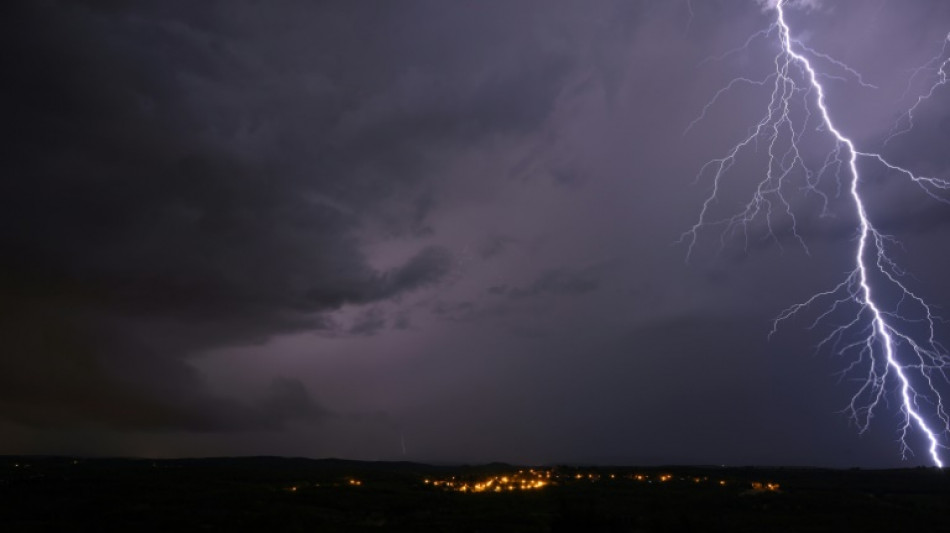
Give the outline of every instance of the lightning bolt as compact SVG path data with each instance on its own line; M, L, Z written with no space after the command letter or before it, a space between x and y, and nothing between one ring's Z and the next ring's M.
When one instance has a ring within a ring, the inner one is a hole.
M948 49L950 49L950 33L948 33L940 52L921 67L914 69L908 81L908 86L904 96L908 93L913 82L916 78L927 71L935 71L936 77L929 90L918 97L913 105L899 117L892 128L889 136L885 141L885 145L895 137L911 131L914 125L914 114L920 105L932 98L937 90L948 83L948 69L950 69L950 57L948 57Z
M921 175L892 163L879 153L862 151L836 124L828 108L824 79L850 77L863 87L870 87L854 69L795 40L785 14L790 0L773 0L774 23L750 36L743 46L709 60L716 61L747 48L760 39L773 39L779 47L774 59L774 70L762 79L736 78L715 94L683 134L688 133L727 92L742 84L772 90L765 116L722 157L709 161L699 170L697 181L712 173L712 186L696 222L679 240L688 244L688 260L703 228L722 227L720 239L724 247L727 236L742 233L748 246L750 224L763 220L767 235L780 245L772 221L781 218L789 222L791 234L808 254L793 207L786 194L794 179L802 179L805 194L817 195L824 215L829 215L831 196L840 196L845 186L857 219L853 270L837 285L783 311L774 320L770 337L782 322L816 306L823 306L811 326L845 313L849 318L819 342L818 348L827 347L852 359L842 374L859 376L857 389L845 410L863 434L875 414L895 397L899 400L899 442L902 459L914 454L908 439L912 432L920 436L934 465L942 468L941 452L950 433L950 420L939 390L949 384L950 357L935 336L937 318L931 306L905 284L906 273L887 252L897 241L875 228L862 193L862 170L874 165L882 172L907 179L936 200L949 204L950 180ZM742 211L726 218L712 218L713 205L718 201L725 177L746 152L757 149L766 144L768 167ZM891 137L911 130L914 111L946 84L950 58L944 59L950 42L950 34L942 52L914 74L930 69L938 73L935 84L903 115ZM806 133L822 138L832 145L818 166L807 153ZM836 181L835 193L820 185L830 177ZM839 73L833 76L820 67Z

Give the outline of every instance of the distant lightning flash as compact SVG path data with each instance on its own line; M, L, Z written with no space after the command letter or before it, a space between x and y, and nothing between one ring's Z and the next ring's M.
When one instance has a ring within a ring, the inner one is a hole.
M697 222L680 239L688 244L687 258L691 255L701 230L712 225L722 227L721 239L738 232L748 241L749 224L763 219L768 235L777 242L772 221L781 216L790 222L790 233L807 252L791 203L785 198L791 181L802 175L804 193L817 195L827 215L831 193L818 186L825 176L835 179L840 194L844 180L857 218L854 269L836 286L786 309L773 322L772 334L782 322L818 304L827 305L812 325L850 309L846 322L837 326L818 344L852 358L844 373L860 375L859 384L846 410L861 432L867 431L872 417L893 398L899 399L899 440L902 459L913 454L908 438L912 432L921 436L933 463L942 468L941 453L950 434L950 420L939 390L950 384L950 354L936 339L936 316L930 305L903 282L906 273L893 261L887 250L897 242L873 226L861 189L860 162L878 166L882 172L908 179L936 200L949 204L950 179L923 176L888 161L882 154L859 150L831 119L822 78L840 78L819 70L819 62L855 79L862 86L869 87L852 68L793 39L785 14L790 0L771 1L776 19L769 27L750 36L745 45L713 60L746 48L758 39L776 38L779 50L774 59L775 70L763 79L736 78L714 96L687 130L691 129L727 91L740 84L771 88L771 96L765 116L723 157L709 161L701 168L698 178L712 172L712 190L704 202ZM712 219L711 208L717 200L724 177L746 151L757 149L761 143L767 146L768 169L741 213L722 219ZM950 58L945 59L950 40L944 44L943 52L914 74L928 68L937 73L937 81L902 118L904 127L891 136L910 131L914 112L946 83ZM806 133L826 137L833 146L816 169L808 164L803 137Z

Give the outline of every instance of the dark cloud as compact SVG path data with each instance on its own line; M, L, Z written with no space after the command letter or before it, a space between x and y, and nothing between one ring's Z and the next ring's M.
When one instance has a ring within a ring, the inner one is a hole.
M120 420L142 383L117 381L104 369L115 360L163 360L172 373L161 377L185 388L201 388L183 359L199 349L233 343L259 342L276 333L327 327L321 314L349 302L366 303L393 298L441 280L453 266L447 250L430 245L390 271L379 272L369 266L354 234L366 218L383 211L395 227L422 228L434 202L424 186L423 162L408 145L429 135L423 127L410 136L378 117L340 138L339 130L363 99L341 107L338 99L352 93L352 87L336 87L331 94L306 95L307 86L283 76L328 76L321 57L310 72L285 72L274 60L296 52L290 39L256 57L242 56L235 32L260 30L234 18L228 6L144 4L141 11L124 4L40 2L14 8L16 19L4 38L3 55L12 69L5 99L10 125L4 139L11 149L4 173L17 179L4 180L0 202L0 242L6 258L0 268L3 314L18 316L3 374L17 377L24 389L54 387L56 394L37 393L32 401L9 388L5 398L24 409L44 397L51 413L78 395L90 398L87 406L73 402L70 416ZM383 94L395 80L380 79L363 87ZM469 103L485 102L479 112L489 112L494 98L474 95ZM140 400L159 412L168 395ZM41 366L57 379L24 371L19 365ZM409 215L402 221L389 206L405 201ZM267 79L262 69L279 82L272 88L258 85ZM364 172L364 165L375 165L385 173ZM80 364L83 373L60 371ZM253 13L251 3L234 10ZM268 38L262 33L249 35L250 40ZM158 380L140 373L135 380ZM293 11L280 15L292 22Z
M478 319L484 317L484 309L477 307L472 301L448 302L439 301L432 306L432 312L437 316L448 320L457 321L469 321Z
M573 271L565 269L552 269L544 272L536 279L524 287L510 287L506 285L494 286L487 288L488 294L503 295L514 300L547 295L574 295L588 293L597 290L600 286L600 280L590 271Z
M519 243L518 239L509 236L499 235L491 235L481 243L478 249L479 255L484 259L488 259L505 253L510 247Z
M426 285L443 277L451 267L452 256L444 249L437 247L428 247L411 258L405 265L383 275L379 285L380 295L384 297L395 296L406 290L412 290Z
M375 334L384 329L387 324L386 318L379 309L371 308L366 311L359 316L349 330L350 334L370 336Z
M330 415L325 409L314 402L305 386L300 380L281 377L273 380L261 405L265 421L280 423L285 420L308 421L318 421Z

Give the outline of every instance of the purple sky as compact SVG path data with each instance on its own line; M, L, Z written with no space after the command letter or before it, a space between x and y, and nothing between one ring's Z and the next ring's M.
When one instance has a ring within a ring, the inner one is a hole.
M803 199L800 226L812 253L806 254L780 223L772 241L755 225L749 246L705 232L690 261L676 239L695 222L710 183L694 177L708 159L720 156L760 118L769 94L746 86L725 95L685 137L682 133L711 97L734 76L763 77L776 46L765 39L719 61L702 61L739 46L774 16L757 1L472 1L327 2L39 0L5 6L3 37L5 153L0 192L0 453L178 456L269 454L384 460L905 466L929 463L924 453L901 463L894 414L883 410L863 436L840 414L856 384L836 376L848 361L813 349L821 336L804 316L767 339L772 319L786 307L835 284L850 270L854 216L845 201L837 218L818 218ZM950 175L950 87L919 108L915 130L882 147L889 126L926 86L910 72L938 53L950 27L950 3L940 0L828 0L789 11L796 38L855 67L876 90L842 79L825 79L834 119L860 145L935 176ZM928 200L885 176L871 176L866 187L872 219L906 245L898 258L914 275L911 284L938 306L950 306L950 207ZM759 178L753 160L731 175L737 190ZM720 209L732 211L743 197L726 190Z

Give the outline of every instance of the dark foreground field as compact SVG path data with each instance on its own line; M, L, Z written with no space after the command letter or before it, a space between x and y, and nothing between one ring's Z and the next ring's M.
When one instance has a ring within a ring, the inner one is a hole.
M773 531L950 531L950 480L945 473L930 468L889 471L672 467L665 468L601 467L521 467L497 464L474 467L439 467L408 463L371 463L347 461L263 458L178 460L151 460L0 457L0 531L177 531L200 530L328 531L391 530L424 531Z

